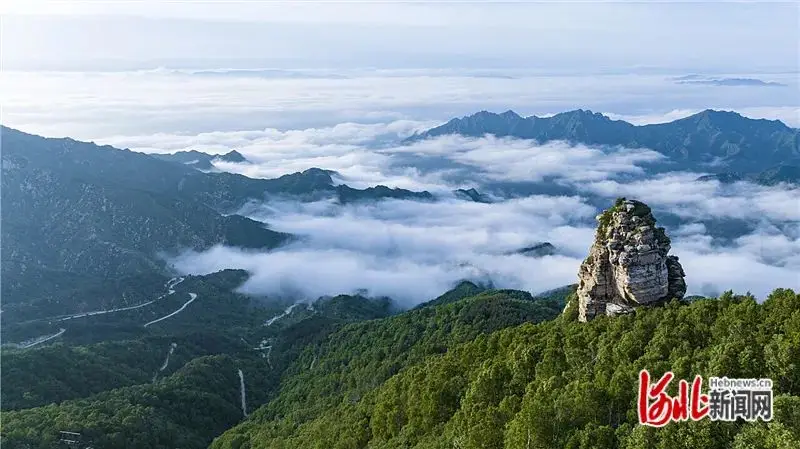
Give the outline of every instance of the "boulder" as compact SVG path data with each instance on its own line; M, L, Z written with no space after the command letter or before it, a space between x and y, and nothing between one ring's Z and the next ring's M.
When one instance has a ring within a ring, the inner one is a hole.
M579 283L577 294L579 305L579 320L585 322L599 315L614 316L632 312L637 307L658 304L674 298L682 298L686 291L685 274L676 256L669 256L670 242L663 229L658 227L649 207L640 201L620 199L615 205L597 217L599 224L594 241L588 256L579 269Z

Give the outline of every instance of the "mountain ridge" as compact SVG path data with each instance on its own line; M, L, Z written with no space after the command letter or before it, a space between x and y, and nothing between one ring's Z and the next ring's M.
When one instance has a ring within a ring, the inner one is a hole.
M214 161L220 161L238 163L245 163L249 162L241 153L236 150L232 150L224 154L211 154L194 150L180 151L173 153L150 153L151 156L162 160L179 163L201 170L210 170L214 169Z
M498 114L483 110L471 115L452 119L441 125L411 136L403 141L407 144L434 137L452 134L474 137L490 135L534 140L541 143L560 140L575 144L648 148L667 156L679 168L711 168L715 171L735 171L756 172L766 170L780 164L800 161L800 130L790 127L778 120L757 119L747 118L736 112L707 109L692 115L665 123L637 125L621 120L614 120L600 113L578 109L544 117L530 116L525 118L511 110Z
M162 160L143 153L64 138L47 138L0 126L2 145L2 194L3 210L2 294L5 304L24 303L26 312L9 307L4 318L21 313L46 312L55 307L61 312L71 298L80 298L79 285L95 288L115 278L137 276L172 276L165 257L187 249L202 250L221 244L249 249L272 249L291 240L292 235L272 230L265 224L237 214L250 201L266 201L268 195L288 195L305 200L332 197L342 203L380 200L385 198L427 200L434 198L430 193L376 186L361 190L333 182L330 170L312 169L272 179L256 179L233 173L205 173L183 164ZM81 307L129 305L138 301L140 295L118 298L110 305L102 295L83 295Z

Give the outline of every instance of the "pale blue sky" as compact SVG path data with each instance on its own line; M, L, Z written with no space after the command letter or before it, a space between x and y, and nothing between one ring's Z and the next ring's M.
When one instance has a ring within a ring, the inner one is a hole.
M751 2L613 2L508 3L502 2L232 2L80 1L12 0L2 3L2 60L4 68L108 69L146 68L160 65L206 67L518 67L584 72L647 67L669 68L677 72L706 71L790 71L798 69L800 9L797 3Z

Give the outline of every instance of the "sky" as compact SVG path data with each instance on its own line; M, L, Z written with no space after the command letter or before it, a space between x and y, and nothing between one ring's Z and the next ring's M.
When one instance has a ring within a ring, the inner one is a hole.
M5 0L3 4L2 45L4 68L97 69L144 68L151 65L206 67L429 67L513 67L578 73L655 68L674 71L796 71L798 58L798 6L796 2L455 2L339 2L333 1L291 2L243 1L203 2Z
M201 253L187 252L171 261L183 273L206 273L225 268L246 268L253 276L241 289L253 294L293 294L308 298L367 289L373 295L388 295L408 306L439 295L461 278L491 279L500 286L539 292L575 282L577 270L591 244L598 207L588 198L634 197L681 217L681 225L670 229L674 250L685 267L690 293L713 295L728 289L764 297L775 287L800 288L800 193L797 188L697 182L698 173L668 173L644 177L648 165L661 157L648 149L617 149L613 152L555 142L543 145L519 140L446 136L409 146L400 142L410 134L480 110L545 115L582 108L641 125L678 119L708 108L733 110L752 118L778 119L793 127L800 126L799 42L800 8L796 2L296 2L236 1L202 2L6 0L0 4L0 123L43 136L75 138L153 154L195 149L218 155L236 148L251 161L246 164L218 164L218 169L266 179L315 167L337 171L336 180L359 189L380 184L435 193L440 202L388 201L375 204L340 206L327 201L308 203L278 199L252 204L238 212L304 238L275 252L248 252L222 246ZM486 188L495 182L527 182L555 178L572 189L571 195L500 198L490 205L456 199L453 188ZM714 241L701 221L711 218L748 220L754 231L724 244ZM545 240L555 244L559 254L538 259L504 253ZM703 80L700 84L678 79L687 75ZM746 79L745 86L717 82Z

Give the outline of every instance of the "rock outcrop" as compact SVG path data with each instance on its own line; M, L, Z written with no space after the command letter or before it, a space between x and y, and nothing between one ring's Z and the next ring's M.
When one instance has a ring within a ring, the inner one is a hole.
M577 294L579 305L579 320L584 322L603 314L611 316L632 312L638 306L656 304L674 298L682 298L686 291L685 274L676 256L669 256L670 242L662 227L658 227L649 207L642 202L620 198L611 209L605 211L597 217L599 223L594 242L587 257L579 269L579 283Z

